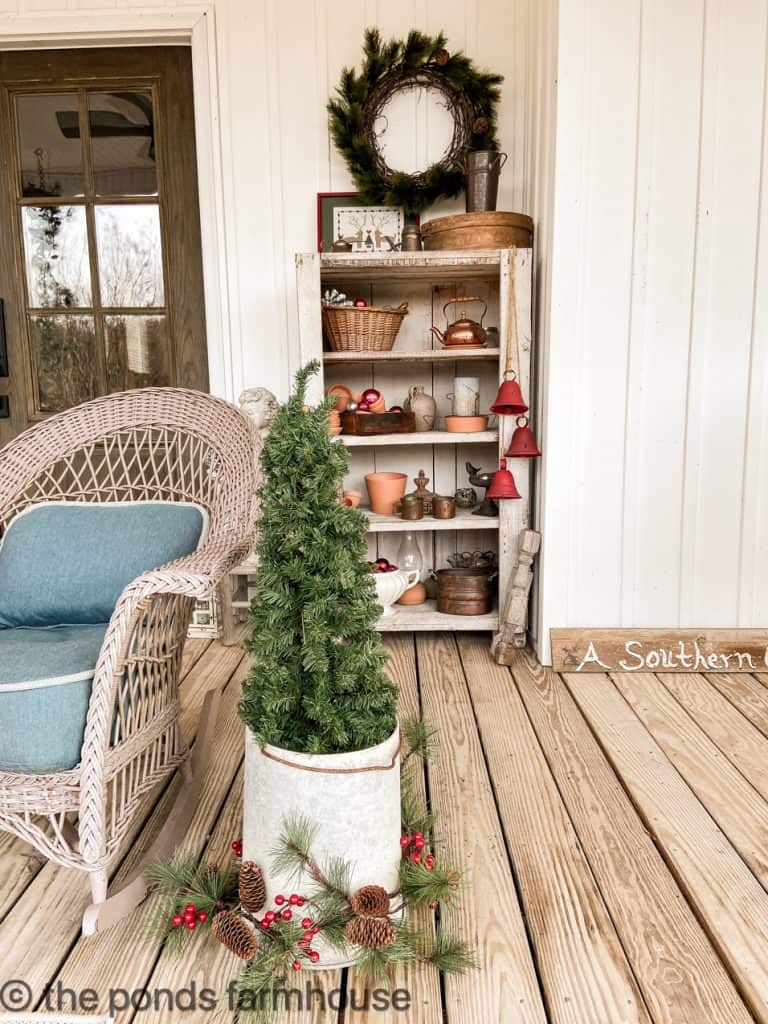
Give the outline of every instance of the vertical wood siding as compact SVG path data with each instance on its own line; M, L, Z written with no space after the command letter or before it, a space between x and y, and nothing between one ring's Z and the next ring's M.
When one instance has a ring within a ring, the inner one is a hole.
M544 385L547 396L541 518L544 536L540 594L540 651L547 657L546 631L553 626L760 626L768 619L768 296L766 292L765 117L768 3L756 0L561 0L551 317Z

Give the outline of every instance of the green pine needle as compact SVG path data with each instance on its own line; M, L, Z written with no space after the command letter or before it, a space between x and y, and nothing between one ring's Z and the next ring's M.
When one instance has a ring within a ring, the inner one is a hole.
M421 957L421 962L432 966L441 972L447 974L460 975L478 968L477 956L474 951L470 949L466 943L438 932L431 948L425 949Z
M416 864L408 858L402 858L400 869L400 890L406 903L415 906L428 906L433 903L442 904L449 904L455 901L460 890L460 873L454 869L446 869L436 863L431 871L427 870L424 864Z
M404 760L414 756L425 762L429 759L433 752L435 744L436 729L431 728L420 716L408 719L401 720L400 726L405 746Z

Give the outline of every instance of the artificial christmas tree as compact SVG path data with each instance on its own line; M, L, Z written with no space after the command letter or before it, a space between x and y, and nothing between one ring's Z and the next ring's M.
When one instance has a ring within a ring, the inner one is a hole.
M383 673L386 656L374 626L380 614L364 541L368 519L358 510L341 503L340 494L349 459L344 444L328 435L333 397L311 409L306 402L307 382L320 367L315 361L297 373L295 391L275 416L262 451L261 515L257 545L260 571L252 607L253 635L246 645L254 661L245 683L239 712L247 726L243 854L262 868L268 903L290 888L291 872L272 860L274 844L288 818L317 823L316 845L322 857L342 859L350 864L349 891L374 883L390 893L397 888L400 860L400 735L396 718L396 689ZM325 968L350 963L357 954L327 948L321 935L321 959Z
M260 570L251 612L254 633L246 645L254 664L244 686L240 714L257 741L311 754L332 754L371 747L386 740L395 729L396 690L383 673L386 656L374 626L380 614L365 545L367 520L363 513L340 503L341 484L348 468L347 448L329 436L328 419L335 400L331 398L312 410L306 403L307 382L320 366L315 361L297 373L294 393L275 415L261 455L264 484L261 491L261 516L257 548Z

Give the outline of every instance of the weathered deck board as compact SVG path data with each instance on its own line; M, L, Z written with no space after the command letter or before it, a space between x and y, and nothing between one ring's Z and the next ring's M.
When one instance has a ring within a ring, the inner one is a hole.
M654 836L683 893L703 923L712 942L724 960L741 993L761 1024L768 1022L768 895L725 836L607 676L600 674L564 675L567 686L596 734L613 767L627 789L647 828Z
M612 677L617 687L671 762L677 769L763 885L768 887L768 805L726 756L676 700L664 682L662 676L622 674ZM744 729L750 728L749 723L744 722ZM698 689L703 692L705 684Z
M722 752L764 798L768 800L768 739L754 726L704 677L695 675L668 674L659 677L666 687Z
M506 836L537 958L551 1022L560 1024L649 1024L650 1020L622 948L523 705L506 668L489 664L477 638L460 638L459 647L483 746L486 752Z
M420 709L413 634L393 634L384 641L390 656L387 673L398 686L400 695L399 714L404 719L417 717ZM443 1018L439 979L435 971L416 970L412 969L398 970L393 977L392 987L404 989L410 993L411 1008L408 1013L409 1024L442 1024ZM364 1024L370 1015L352 1004L352 993L357 992L356 1006L364 1006L364 992L367 986L354 969L349 970L347 988L350 1004L345 1017L345 1024ZM415 796L426 802L426 790L423 764L415 758L406 770ZM404 1012L391 1009L375 1013L375 1020L381 1024L401 1024ZM434 930L434 914L425 910L413 914L413 922L418 928Z
M678 888L670 872L560 677L521 652L511 670L596 880L604 898L655 1024L688 1024L696 1020L713 1024L750 1024L752 1018L737 993L726 970Z
M754 675L742 674L729 676L724 674L708 674L706 677L713 686L765 735L768 736L768 689Z
M443 913L448 928L460 935L473 937L484 971L444 979L448 1024L543 1024L546 1020L537 979L504 844L504 840L454 638L449 634L417 635L418 668L424 715L437 729L440 742L429 768L431 803L438 816L438 832L445 858L463 866L467 884L459 902Z

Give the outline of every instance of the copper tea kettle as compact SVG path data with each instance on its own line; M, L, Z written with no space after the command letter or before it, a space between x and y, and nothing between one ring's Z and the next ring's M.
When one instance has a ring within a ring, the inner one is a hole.
M482 303L484 307L479 323L467 317L466 311L462 309L459 319L448 325L443 333L433 325L431 329L442 345L448 348L460 348L481 347L485 345L487 333L482 323L487 311L487 302L478 296L463 296L449 300L444 307L444 313L447 323L447 310L449 306L474 302Z

